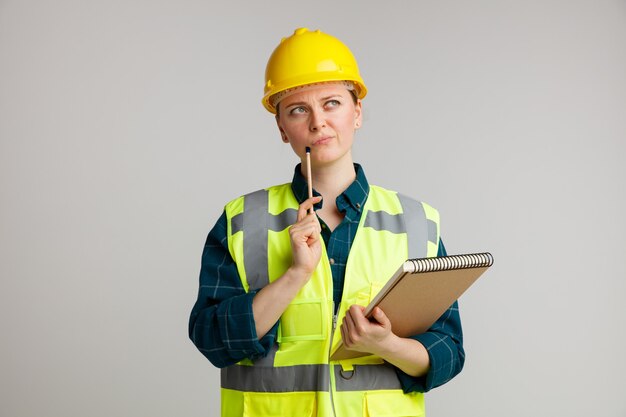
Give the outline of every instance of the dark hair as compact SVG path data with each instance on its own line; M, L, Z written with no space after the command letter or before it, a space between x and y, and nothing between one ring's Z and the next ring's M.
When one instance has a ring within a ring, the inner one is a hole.
M355 90L349 90L350 93L353 99L354 104L356 104L358 100L357 94ZM281 102L277 103L275 107L276 111L276 117L279 117L280 113L278 112L280 112L279 107L280 103Z

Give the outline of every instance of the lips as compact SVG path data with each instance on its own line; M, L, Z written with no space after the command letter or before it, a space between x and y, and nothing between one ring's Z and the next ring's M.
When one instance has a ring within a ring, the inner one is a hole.
M313 142L314 147L315 146L317 145L321 145L325 144L330 141L333 137L331 136L325 136Z

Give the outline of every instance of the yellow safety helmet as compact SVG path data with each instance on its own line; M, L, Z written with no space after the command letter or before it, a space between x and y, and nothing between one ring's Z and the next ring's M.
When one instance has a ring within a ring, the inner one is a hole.
M319 30L311 31L306 28L295 29L293 36L283 38L270 57L266 66L264 94L262 103L268 111L275 114L276 110L271 98L276 94L293 88L305 85L333 81L348 81L353 83L356 96L361 99L367 95L367 89L359 73L357 62L348 47L336 38L324 33Z

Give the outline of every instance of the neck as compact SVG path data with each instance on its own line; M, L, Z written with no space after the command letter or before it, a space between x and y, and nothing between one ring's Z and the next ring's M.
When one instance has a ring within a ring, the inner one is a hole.
M348 188L351 183L355 180L356 176L353 163L351 158L342 163L324 166L316 166L312 167L313 188L324 197L326 204L332 202L334 205L335 198ZM302 172L306 178L306 162L304 161L302 165Z

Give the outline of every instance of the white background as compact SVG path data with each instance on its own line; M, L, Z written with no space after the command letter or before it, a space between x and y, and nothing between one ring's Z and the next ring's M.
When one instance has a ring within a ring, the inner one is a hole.
M441 211L443 239L450 254L491 250L497 263L460 301L467 356L466 368L455 380L427 394L428 416L626 416L624 390L626 327L626 235L626 163L626 3L622 1L272 1L224 2L177 0L50 1L0 0L0 377L0 416L37 416L215 416L219 414L219 374L187 339L187 318L196 296L201 253L206 236L228 199L265 186L290 181L296 158L281 141L272 117L260 106L265 62L280 39L301 25L333 34L351 46L370 92L364 102L365 118L353 152L372 182L429 202Z

